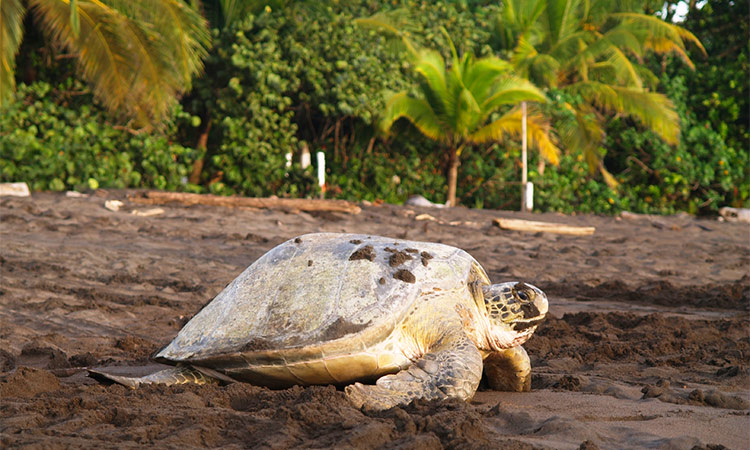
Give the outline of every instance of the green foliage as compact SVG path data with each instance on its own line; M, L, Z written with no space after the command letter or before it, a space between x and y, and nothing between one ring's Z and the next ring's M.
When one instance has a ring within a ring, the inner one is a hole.
M295 165L288 176L284 166L286 153L293 152L297 161L302 144L307 143L313 155L317 149L326 148L334 150L329 160L348 157L343 152L354 152L360 140L368 141L377 131L369 125L376 121L378 112L383 109L385 93L406 88L409 65L393 52L387 40L372 30L355 26L354 18L371 13L366 2L349 4L311 5L303 4L278 11L270 8L214 31L214 49L206 60L206 75L195 81L193 93L183 102L185 109L202 120L202 127L181 129L180 139L183 144L196 146L201 132L210 127L201 182L213 192L252 195L309 195L317 188L310 173L304 173ZM464 39L461 46L474 45L482 35L465 6L405 2L392 6L396 8L408 4L420 9L419 30L432 30L423 34L426 39L439 39L439 26L444 23ZM300 187L289 183L290 177L305 182ZM452 20L439 20L446 15L455 16Z
M420 140L418 137L415 142L400 144L397 152L378 144L368 154L362 149L349 156L345 164L342 160L332 160L332 169L329 175L328 183L332 188L331 194L337 197L352 200L366 200L373 201L380 200L390 203L403 203L411 194L420 194L437 202L445 203L445 175L438 169L439 161L436 154L424 151L425 147L419 146Z
M69 80L53 88L44 81L30 85L19 84L13 102L0 113L0 181L27 181L33 190L51 190L141 187L150 187L172 190L184 189L183 179L188 172L193 155L191 150L171 142L166 135L144 134L136 135L111 125L104 110L94 105L90 94L86 93L80 83Z
M377 2L275 2L256 10L258 15L220 23L221 29L214 30L214 47L206 61L206 75L193 82L193 88L162 133L134 133L115 123L80 82L70 81L70 60L57 61L32 33L24 35L24 57L18 58L17 93L0 114L0 181L27 181L34 190L88 189L98 187L143 187L246 195L315 196L318 192L314 168L301 169L297 163L302 147L327 152L327 197L400 203L413 193L444 203L449 159L444 147L425 138L404 121L393 123L395 138L384 140L373 127L389 93L413 87L413 61L404 58L392 41L375 30L353 25L356 17L369 17L381 10L411 9L409 36L419 47L440 48L444 59L453 57L440 27L445 27L461 53L490 56L490 32L499 7L479 2L397 0L384 6ZM536 108L555 123L575 123L592 136L601 131L591 151L604 161L621 185L614 191L590 170L585 158L576 154L562 154L559 167L539 166L539 153L531 152L529 179L534 183L536 211L615 213L621 210L664 214L681 210L707 214L724 205L747 206L750 195L750 158L747 33L748 13L727 0L717 0L691 12L683 26L696 34L710 52L708 58L690 52L695 72L675 57L645 59L642 65L658 75L643 82L664 92L679 113L682 129L679 146L669 146L626 116L606 117L586 107L584 94L563 87L547 89L548 102ZM460 204L472 207L517 209L520 204L520 143L516 137L498 142L463 147L457 193ZM204 162L197 185L187 184L195 161ZM293 152L295 164L286 169L286 153ZM205 2L206 8L214 8L218 2ZM737 33L721 31L736 25Z
M699 120L688 106L689 98L685 77L679 76L669 79L663 77L662 82L669 95L678 106L683 129L681 142L675 149L654 138L653 133L639 131L626 120L616 119L609 123L607 149L607 165L613 168L622 184L622 194L626 201L623 206L634 211L654 213L673 213L681 210L693 213L706 213L727 205L740 207L747 204L750 193L750 179L747 165L750 158L750 149L730 147L721 132L713 129L707 121Z
M750 37L750 12L747 3L724 0L712 0L699 9L692 10L683 25L698 36L704 43L708 53L708 58L694 57L696 64L696 71L691 71L671 61L665 67L665 74L670 78L680 76L684 77L687 90L685 96L686 112L695 116L695 120L715 131L725 140L727 146L739 151L750 149L750 82L747 77L750 72L750 48L748 44Z
M211 126L204 182L212 192L220 194L241 193L247 195L292 194L297 195L309 192L307 186L301 191L289 185L285 176L285 154L297 148L296 126L293 122L293 112L290 108L292 101L288 94L298 83L295 76L295 63L282 57L279 26L283 23L264 13L257 18L251 16L220 31L215 31L216 39L215 51L206 60L206 76L196 80L194 92L185 107L202 117L203 127ZM192 138L196 140L195 129L190 128Z

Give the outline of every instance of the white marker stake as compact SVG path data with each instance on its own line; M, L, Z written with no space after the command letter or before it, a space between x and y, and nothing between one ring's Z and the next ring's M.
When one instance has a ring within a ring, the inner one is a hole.
M525 201L526 211L531 211L533 210L533 206L534 188L533 183L529 181L529 182L526 183L526 189L524 190L525 196Z
M324 198L325 192L325 156L324 152L320 151L317 154L317 167L318 183L321 189L321 198Z
M522 185L522 198L521 211L525 212L529 211L528 206L528 193L525 191L528 185L527 180L527 112L526 103L525 101L521 103L522 107Z
M300 163L301 167L303 170L310 166L311 162L311 159L309 150L306 144L304 144L302 150L300 157Z

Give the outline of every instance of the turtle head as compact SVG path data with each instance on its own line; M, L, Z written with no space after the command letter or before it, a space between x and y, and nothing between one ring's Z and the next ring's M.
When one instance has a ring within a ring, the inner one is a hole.
M548 301L546 295L537 287L521 282L509 282L505 283L482 286L482 292L488 321L487 340L492 350L501 350L521 345L533 334L537 325L543 321L548 311Z

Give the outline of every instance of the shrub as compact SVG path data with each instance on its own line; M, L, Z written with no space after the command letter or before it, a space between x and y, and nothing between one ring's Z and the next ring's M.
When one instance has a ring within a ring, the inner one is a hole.
M3 110L0 116L0 181L26 181L33 190L51 190L60 191L68 189L146 187L174 190L185 188L184 180L193 157L193 151L170 141L167 135L134 134L109 122L106 112L97 106L81 84L69 79L54 87L45 82L37 82L30 85L18 84L16 100Z

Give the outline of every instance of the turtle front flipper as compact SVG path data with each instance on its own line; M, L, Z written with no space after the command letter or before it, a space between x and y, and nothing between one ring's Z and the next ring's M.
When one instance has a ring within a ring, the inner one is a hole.
M504 350L491 352L485 359L484 364L484 371L490 387L494 390L503 391L526 392L531 391L531 367L528 355L521 345Z
M102 378L134 389L145 384L158 384L173 385L190 383L199 384L215 384L220 381L213 377L206 375L200 371L191 367L185 366L178 366L162 370L146 376L140 377L130 377L112 374L99 370L95 370L89 369L89 374L96 378Z
M374 386L356 383L345 388L346 395L355 406L369 409L382 410L401 405L405 405L418 398L430 400L435 399L460 398L465 401L473 397L481 378L482 370L482 360L480 352L469 338L462 333L455 336L446 336L427 353L407 369L397 373L379 378Z

